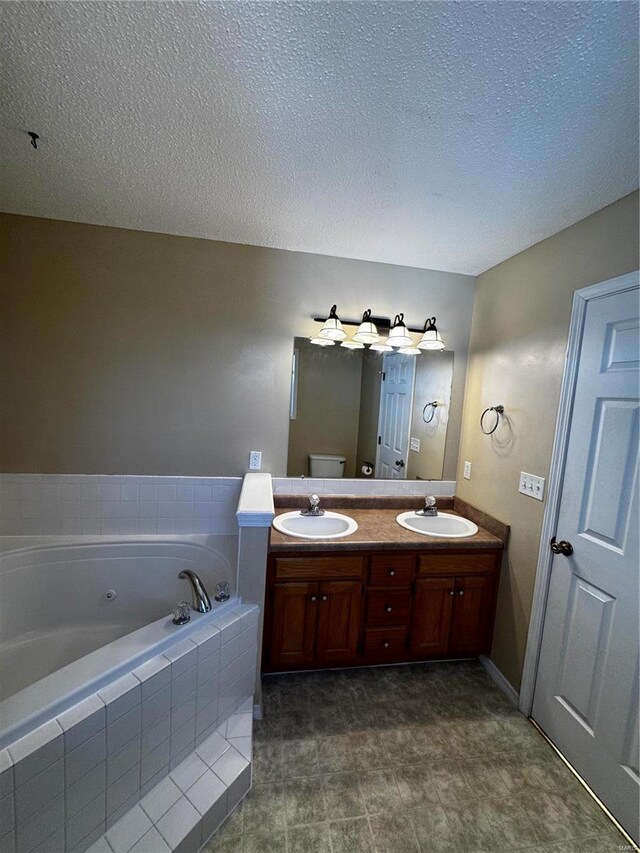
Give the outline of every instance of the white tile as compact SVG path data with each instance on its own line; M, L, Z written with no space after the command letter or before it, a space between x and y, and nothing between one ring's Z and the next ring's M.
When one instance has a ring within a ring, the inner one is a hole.
M104 703L97 694L93 694L60 715L57 719L64 733L64 744L66 753L71 751L105 727L106 715Z
M121 520L137 520L139 513L139 505L137 501L132 500L130 501L121 501L119 505L119 515Z
M173 501L168 501L158 500L158 519L165 519L172 521L176 515L176 503Z
M138 804L140 796L139 792L137 792L127 800L122 805L106 818L106 829L107 831L113 826L133 808Z
M79 812L70 818L67 819L65 828L66 832L66 847L70 850L76 846L94 830L99 829L101 834L104 833L106 812L105 811L105 795L103 791L98 796Z
M107 831L106 838L114 853L128 853L131 849L144 835L152 826L150 819L138 805L129 812Z
M11 794L0 799L0 838L14 829L15 823L14 798Z
M111 755L118 751L134 737L140 734L141 728L141 705L136 706L113 722L108 725L106 730L107 744L107 756Z
M129 853L171 853L171 849L166 843L155 827L153 827L135 844Z
M170 739L168 738L142 757L140 766L141 770L141 786L143 786L151 779L163 772L168 773L169 769L170 755Z
M220 630L213 625L209 625L193 635L189 638L198 646L197 655L198 664L199 664L213 654L220 647Z
M176 847L200 824L200 815L194 807L186 798L182 796L157 823L157 828L172 850Z
M163 655L158 655L133 670L133 674L141 683L141 696L143 702L162 688L169 684L171 680L171 665L169 660Z
M142 704L142 725L143 729L164 716L169 717L171 708L171 685L167 685L145 700Z
M251 767L248 763L245 768L236 779L228 788L227 793L227 807L230 812L236 806L249 790L251 786Z
M158 514L158 506L156 501L140 501L139 506L139 512L138 514L140 519L155 519Z
M212 726L216 722L218 714L218 703L216 698L213 701L198 710L196 714L196 737L198 738L198 742L201 744L204 739L202 736L204 732Z
M106 815L110 816L126 802L134 797L139 798L140 786L140 765L136 764L125 773L115 782L107 787L106 792Z
M172 733L171 738L170 751L171 759L177 758L183 751L189 747L193 749L195 742L195 717L192 717L183 727Z
M36 847L32 849L31 853L67 853L67 849L65 847L65 828L62 827L49 836ZM70 853L75 853L75 851L70 851Z
M240 633L242 624L241 619L242 614L239 608L233 608L215 619L215 624L221 632L221 644L223 645L228 642Z
M252 714L248 713L237 713L232 715L227 723L226 732L226 737L244 737L251 736L252 730Z
M218 678L216 674L215 676L208 681L198 685L197 692L197 704L196 708L198 712L207 706L217 698L218 692Z
M182 675L197 662L197 646L189 640L184 640L174 645L164 652L164 656L172 663L172 679L176 679Z
M169 771L174 769L186 758L194 751L195 741L194 739L194 743L190 743L183 749L178 751L175 755L171 754L169 766Z
M64 824L64 799L62 795L44 808L29 818L17 827L16 836L18 853L27 853L55 832L58 828Z
M231 746L211 767L214 773L228 786L232 783L249 764L247 760L236 750Z
M192 501L182 501L178 500L176 504L176 519L181 520L190 520L193 518L193 514L194 506Z
M168 716L163 716L147 726L142 728L141 737L141 754L143 757L151 752L158 746L170 737L171 729L171 718Z
M189 695L187 699L179 705L172 707L171 718L171 732L172 734L186 725L191 718L195 718L196 710L196 699L195 695Z
M14 763L15 786L23 785L30 778L36 775L63 755L63 732L57 721L52 720L37 728L10 746L9 751L10 756Z
M0 798L13 792L14 788L14 778L13 761L7 749L2 749L0 752Z
M186 792L200 776L204 774L208 768L204 762L196 753L192 753L189 757L184 760L181 764L171 771L170 777L182 792Z
M81 810L103 792L106 788L106 766L105 762L100 762L87 774L71 785L67 787L65 795L65 806L67 819Z
M185 699L195 693L197 682L197 669L195 665L178 675L174 675L172 682L172 706L182 703ZM196 656L192 652L187 659L195 664ZM182 659L178 665L178 669L182 669ZM172 674L175 668L172 667Z
M107 483L100 486L100 498L102 502L118 502L120 499L120 485L117 483Z
M107 787L116 781L134 766L140 764L141 756L141 740L139 735L135 737L117 752L107 758Z
M107 724L111 723L140 703L141 692L140 689L140 683L133 674L129 673L118 679L99 691L99 695L107 707L106 710Z
M168 777L164 779L150 792L139 803L154 824L161 818L182 795L182 792L171 778Z
M178 502L192 502L194 499L194 485L179 485L177 488L176 498Z
M161 485L163 484L157 486L157 499L159 502L170 503L175 503L177 487L174 485Z
M139 500L139 486L131 483L126 483L120 486L120 499L124 502L134 502Z
M139 499L141 503L150 501L156 503L158 499L158 486L150 484L139 485Z
M111 847L107 842L106 838L102 837L89 848L85 853L114 853Z
M196 752L210 768L230 747L226 740L218 734L214 733L205 741L197 747Z
M65 756L65 773L66 785L70 786L84 776L99 763L106 760L106 743L105 732L102 730Z
M46 806L53 800L64 792L64 764L62 758L16 789L15 796L16 818L18 822L22 823L33 814Z
M228 738L230 745L234 747L240 754L250 762L252 757L252 738L249 736L242 736L238 737L230 737Z
M226 795L226 787L216 775L211 770L207 769L205 773L186 791L186 796L199 812L203 816L222 798Z

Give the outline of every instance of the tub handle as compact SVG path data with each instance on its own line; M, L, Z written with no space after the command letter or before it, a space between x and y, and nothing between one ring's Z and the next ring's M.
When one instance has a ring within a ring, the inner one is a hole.
M229 600L231 594L231 590L230 583L226 582L221 582L216 584L215 592L214 597L217 602L220 602Z
M182 625L190 621L191 604L186 601L181 601L175 608L173 612L173 623L177 625Z

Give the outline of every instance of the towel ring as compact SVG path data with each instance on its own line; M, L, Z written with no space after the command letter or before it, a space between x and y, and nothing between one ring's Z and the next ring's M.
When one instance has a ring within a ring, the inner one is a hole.
M422 413L423 420L427 425L433 421L435 415L435 411L438 406L438 401L433 401L427 403L424 407ZM432 407L431 415L428 419L425 417L425 413L428 407Z
M504 413L504 405L498 405L496 406L492 406L484 410L482 414L480 419L480 423L481 431L486 435L490 435L495 432L499 423L500 415ZM485 430L483 423L484 419L488 412L495 412L496 414L495 424L493 426L490 430Z

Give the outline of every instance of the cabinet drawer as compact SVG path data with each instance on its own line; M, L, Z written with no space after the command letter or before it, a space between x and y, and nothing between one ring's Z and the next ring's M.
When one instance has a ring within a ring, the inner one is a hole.
M463 554L425 554L419 556L418 574L444 575L491 572L496 566L496 552L470 552Z
M382 556L373 556L371 559L371 565L369 577L369 582L371 586L381 586L385 587L400 586L410 586L412 577L414 557L406 555L395 556L391 554Z
M364 558L359 556L347 557L310 557L275 558L275 580L282 580L286 579L291 580L314 578L318 580L340 578L363 578Z
M399 627L394 628L365 628L364 655L367 661L378 661L402 659L407 657L406 644L406 629Z
M411 596L410 591L389 591L372 591L368 592L367 613L367 626L400 625L407 624L409 617Z

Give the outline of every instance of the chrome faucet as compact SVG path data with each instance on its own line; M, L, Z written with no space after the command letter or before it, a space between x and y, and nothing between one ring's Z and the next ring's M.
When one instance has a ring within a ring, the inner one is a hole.
M312 494L309 499L309 504L307 510L301 510L300 514L304 516L310 516L317 517L325 515L325 511L319 508L320 500L319 496L316 494Z
M203 613L209 612L212 608L210 600L204 585L198 575L191 570L186 569L180 572L178 576L181 579L188 579L192 588L192 609L198 612Z
M415 514L419 516L437 516L438 512L436 504L436 499L434 496L426 495L424 501L424 506L421 510L416 510Z

